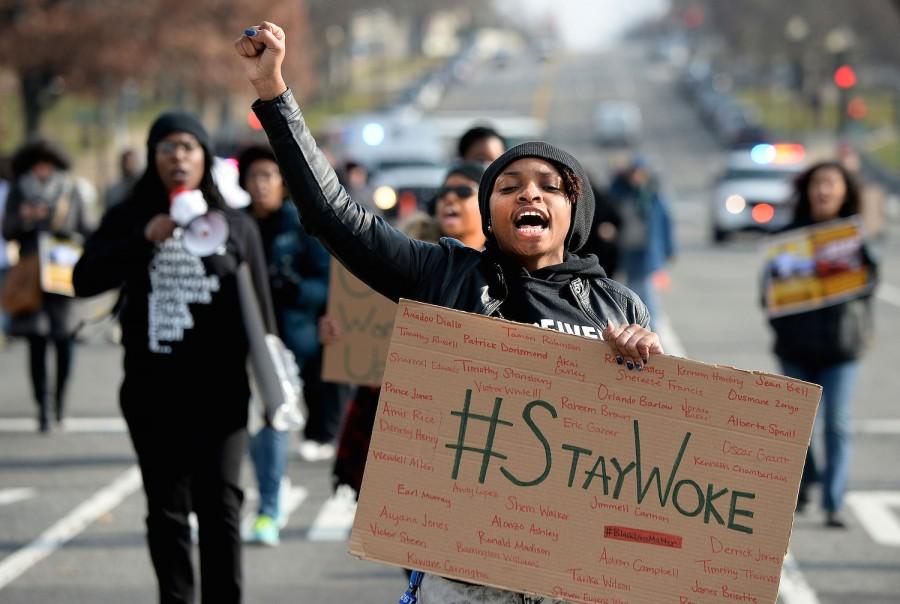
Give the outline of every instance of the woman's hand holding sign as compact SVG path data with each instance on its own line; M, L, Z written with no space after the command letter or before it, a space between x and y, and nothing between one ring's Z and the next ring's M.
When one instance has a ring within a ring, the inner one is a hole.
M260 99L264 101L276 98L288 89L282 77L281 66L285 56L285 35L283 30L273 23L265 21L258 25L247 28L244 32L235 42L235 47L242 60L245 75L254 87Z
M660 354L664 353L658 334L637 324L615 326L612 322L609 322L603 335L604 339L611 347L616 355L616 359L619 364L627 363L628 369L636 368L640 371L649 361L650 354Z

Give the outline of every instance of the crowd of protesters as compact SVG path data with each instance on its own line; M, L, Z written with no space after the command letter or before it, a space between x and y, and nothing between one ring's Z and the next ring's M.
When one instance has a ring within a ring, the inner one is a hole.
M403 297L527 323L550 317L577 325L588 324L636 368L663 349L655 331L663 314L654 279L677 252L673 221L658 176L644 157L635 155L604 191L572 155L540 141L509 147L502 134L482 125L461 134L456 155L433 199L394 226L375 216L365 167L350 157L338 176L305 127L293 96L280 78L281 30L267 25L245 33L237 45L244 63L269 75L253 81L260 100L253 106L272 144L248 146L237 156L237 181L250 200L242 210L227 202L214 175L214 142L196 116L178 111L159 115L148 132L145 169L133 149L121 154L121 178L104 192L105 214L97 227L91 219L91 192L71 174L68 156L47 140L28 142L0 170L0 282L37 255L41 234L79 241L84 250L73 274L74 295L83 297L118 289L117 315L126 359L119 399L142 474L147 504L147 536L162 602L191 602L195 591L189 513L199 519L200 589L204 602L239 602L242 594L240 514L243 498L239 475L242 457L249 451L260 495L252 532L244 540L276 546L287 516L281 506L292 435L265 421L250 439L247 434L251 383L246 369L249 344L240 316L236 276L239 265L248 264L266 329L279 335L296 360L308 417L303 434L293 445L304 461L333 460L334 485L359 493L380 390L369 386L350 388L321 380L323 348L342 339L339 323L327 314L329 263L334 256L372 288L394 300ZM827 526L845 527L840 513L848 476L852 401L861 356L872 334L872 306L867 296L826 308L772 320L776 356L785 375L823 384L824 462L808 454L797 509L807 505L810 485L820 480ZM0 337L25 337L38 431L46 433L64 425L67 387L73 367L76 323L71 296L37 290L37 298L0 314ZM794 230L859 213L859 189L851 173L837 162L815 164L797 180ZM222 213L227 233L217 253L199 256L188 249L170 209L173 191L200 190L208 210ZM503 600L503 592L428 576L421 589L434 601ZM581 306L574 305L564 291L575 281L587 284ZM523 226L516 208L525 199L539 217ZM505 282L505 295L487 301L481 295L482 285L493 291L494 280ZM49 383L46 357L50 343L55 354L55 383ZM455 270L452 292L433 284ZM18 261L7 255L7 242L18 243Z

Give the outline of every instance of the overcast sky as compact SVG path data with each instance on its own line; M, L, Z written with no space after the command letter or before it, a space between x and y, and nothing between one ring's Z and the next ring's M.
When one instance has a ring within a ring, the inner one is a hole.
M575 50L583 50L599 48L611 42L629 26L645 18L663 13L668 6L668 0L498 0L498 4L505 13L514 15L524 11L529 17L538 18L555 15L561 34L561 38L568 47Z

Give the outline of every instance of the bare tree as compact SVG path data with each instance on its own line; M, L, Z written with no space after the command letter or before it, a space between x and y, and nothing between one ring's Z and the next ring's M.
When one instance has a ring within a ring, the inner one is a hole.
M174 89L181 89L201 99L219 95L228 96L234 88L247 89L235 65L232 42L247 25L258 22L263 16L257 3L252 0L206 0L202 3L179 0L0 0L0 50L19 80L26 137L38 132L43 114L63 91L78 91L104 98L111 98L126 80L164 84ZM304 3L300 0L270 0L265 8L265 18L277 20L292 32L291 43L292 58L286 65L292 82L299 88L312 89L316 83L311 68L313 61Z

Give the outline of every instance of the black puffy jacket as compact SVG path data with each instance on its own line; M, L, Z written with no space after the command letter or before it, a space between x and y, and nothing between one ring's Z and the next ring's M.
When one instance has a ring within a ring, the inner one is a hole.
M253 107L268 136L307 232L320 239L329 252L365 283L391 300L406 298L488 316L499 316L500 305L512 294L500 263L484 253L464 246L446 237L436 244L411 239L352 200L340 184L334 171L318 148L306 125L292 92L288 91L272 101L258 101ZM574 275L568 285L570 300L601 333L609 320L617 324L634 323L646 326L650 319L646 307L634 293L617 282L604 276L602 270L589 276Z

